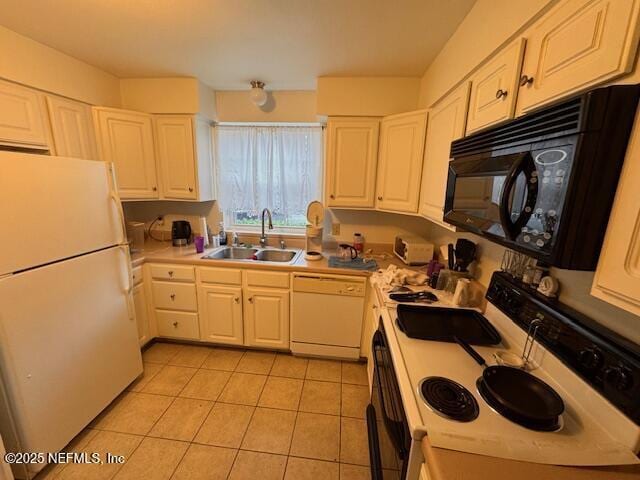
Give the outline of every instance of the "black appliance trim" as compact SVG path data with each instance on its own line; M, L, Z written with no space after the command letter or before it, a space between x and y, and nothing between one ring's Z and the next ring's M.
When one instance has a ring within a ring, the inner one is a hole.
M527 332L531 319L542 317L542 322L535 339L633 421L640 426L640 345L633 342L610 330L583 314L553 298L549 298L537 292L503 272L494 272L485 297L523 330Z
M379 449L379 438L377 428L377 420L374 405L369 404L366 409L367 429L368 436L369 454L372 480L383 480L383 473L380 450Z
M374 361L374 385L371 393L372 401L367 408L367 423L369 442L379 438L376 419L380 415L396 455L401 461L401 478L405 477L408 464L408 458L411 446L411 436L402 403L402 399L387 341L382 319L380 317L378 330L374 334L372 341L372 349ZM383 478L382 471L376 472L380 465L371 462L371 470L372 478ZM376 410L373 401L373 396L377 396L381 411ZM379 455L379 443L373 445L373 450L377 452L370 459L375 460L375 455ZM390 398L387 398L383 392L388 392ZM368 413L371 408L372 415Z
M472 232L561 268L593 271L596 267L635 115L640 91L640 85L618 85L594 90L550 106L546 106L505 124L466 137L452 142L447 187L443 220L464 230ZM457 175L456 166L482 159L524 153L532 150L562 144L573 146L573 165L565 189L565 196L561 207L562 213L549 250L544 250L513 240L525 217L518 219L518 225L508 224L502 204L501 221L506 238L486 231L485 221L453 208Z

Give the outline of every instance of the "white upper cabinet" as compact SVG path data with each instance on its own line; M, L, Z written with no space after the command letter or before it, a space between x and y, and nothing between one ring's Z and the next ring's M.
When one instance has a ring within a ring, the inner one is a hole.
M429 126L426 137L419 213L424 217L448 228L454 228L443 221L443 212L450 156L451 142L464 136L468 105L470 86L470 82L465 82L441 100L429 112Z
M197 199L197 190L195 156L194 139L192 120L189 116L156 116L154 120L156 131L156 143L158 159L161 173L162 196L166 198L188 199L193 200Z
M82 103L60 97L47 95L46 99L56 155L94 160L98 160L97 147L90 106Z
M190 200L202 201L214 199L213 188L213 177L211 131L209 123L199 118L188 115L154 115L156 149L160 171L161 197L167 199Z
M380 119L370 117L336 117L328 119L327 128L326 153L326 188L327 194L326 204L331 207L373 208L375 203L375 189L379 131Z
M42 94L35 91L10 82L0 81L0 144L45 150L49 149L46 119Z
M640 154L640 114L636 119L636 123L631 137L618 187L603 246L594 278L591 294L598 298L630 312L640 317L640 197L637 190L640 183L640 162L637 158Z
M527 35L527 45L517 103L517 115L522 114L543 104L631 71L637 47L639 23L638 18L640 0L562 0L533 25Z
M122 199L151 199L159 197L154 148L152 119L151 115L137 112L106 108L93 107L98 133L98 141L101 149L103 161L114 162L119 193Z
M425 136L427 125L427 110L421 110L384 117L381 123L376 194L376 208L386 210L410 213L417 213L420 194L420 186L423 160Z
M289 290L266 289L247 287L245 291L245 345L269 348L289 349Z
M466 133L468 134L506 120L513 118L516 104L516 100L521 68L525 45L525 39L519 39L501 51L493 58L479 68L471 77L471 89L466 129Z

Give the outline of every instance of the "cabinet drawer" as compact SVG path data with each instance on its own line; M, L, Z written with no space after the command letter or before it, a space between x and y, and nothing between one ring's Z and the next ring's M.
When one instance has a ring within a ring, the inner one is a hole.
M139 284L142 283L143 279L142 266L139 266L132 269L133 284L134 286Z
M151 276L155 279L181 281L188 281L195 282L195 276L194 267L190 266L166 265L155 264L150 266Z
M156 308L197 312L197 301L195 284L187 284L153 281L152 286L154 305Z
M247 286L255 286L279 288L283 288L288 289L290 286L290 274L288 273L264 271L245 271Z
M169 337L198 340L199 336L198 315L195 313L191 313L172 311L156 310L156 315L158 334L164 337Z
M220 268L210 267L203 267L198 269L199 271L199 281L205 283L212 283L232 285L241 285L242 281L241 270L237 269Z

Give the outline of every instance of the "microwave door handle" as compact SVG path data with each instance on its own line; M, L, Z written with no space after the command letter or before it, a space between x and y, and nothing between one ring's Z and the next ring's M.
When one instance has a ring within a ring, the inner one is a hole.
M512 165L506 176L500 200L500 220L505 234L509 240L514 240L517 235L517 229L516 225L511 219L510 204L509 199L516 182L518 176L524 169L525 160L531 157L530 153L528 152L519 156Z

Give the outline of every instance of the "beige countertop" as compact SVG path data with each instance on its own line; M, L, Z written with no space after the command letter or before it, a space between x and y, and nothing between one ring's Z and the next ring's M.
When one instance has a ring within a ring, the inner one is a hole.
M182 247L173 247L169 242L153 242L145 242L144 251L131 254L132 266L135 267L146 262L151 262L198 265L205 266L228 267L251 269L261 269L285 271L304 271L312 273L325 273L368 277L373 272L344 268L336 268L328 266L328 257L335 252L324 252L324 259L316 261L307 261L304 257L304 251L293 264L268 262L203 259L202 257L216 249L205 249L204 253L197 254L193 245ZM407 266L386 250L388 255L386 259L376 258L379 269L384 269L393 264L403 268ZM374 254L380 253L384 250L374 249Z
M427 436L422 439L422 451L432 480L541 480L545 479L556 480L636 480L640 479L640 465L596 467L569 467L539 464L505 459L474 454L432 447Z

